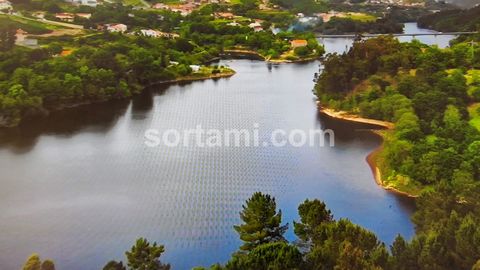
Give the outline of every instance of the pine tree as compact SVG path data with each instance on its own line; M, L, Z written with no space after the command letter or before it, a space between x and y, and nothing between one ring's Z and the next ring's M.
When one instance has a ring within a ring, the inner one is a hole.
M250 199L246 201L246 205L243 205L243 211L239 214L244 223L233 228L239 233L241 240L245 243L239 248L243 251L250 251L262 244L280 241L285 241L283 235L288 228L288 224L281 226L282 213L280 209L277 213L275 198L257 191Z
M128 260L128 266L130 270L166 270L170 269L170 265L165 265L161 263L159 259L161 255L165 250L164 245L158 245L155 241L152 245L145 238L141 238L136 241L136 244L132 247L130 252L126 252L126 256Z

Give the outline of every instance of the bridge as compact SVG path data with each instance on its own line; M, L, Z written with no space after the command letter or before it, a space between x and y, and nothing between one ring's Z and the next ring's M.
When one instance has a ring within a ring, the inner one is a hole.
M359 38L357 37L364 38L369 38L376 37L384 35L389 35L397 37L412 36L410 37L425 36L439 36L452 35L456 36L461 35L468 35L479 34L480 32L439 32L435 33L408 33L386 34L345 34L329 35L317 34L316 37L319 38Z

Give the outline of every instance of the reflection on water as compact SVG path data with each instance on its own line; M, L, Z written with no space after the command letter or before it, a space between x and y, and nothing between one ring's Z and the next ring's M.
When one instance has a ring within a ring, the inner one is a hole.
M255 191L267 192L275 196L287 222L292 226L292 221L297 218L297 205L307 198L318 198L326 202L337 218L345 217L372 230L389 244L399 232L408 238L414 234L409 217L413 208L411 202L386 191L376 185L365 159L366 155L381 143L381 139L365 129L370 127L329 119L318 114L312 92L314 73L318 71L319 62L295 65L269 65L259 61L230 60L221 62L238 71L232 78L179 85L156 87L130 101L117 101L80 107L53 113L50 117L31 121L14 130L0 132L0 232L0 269L18 269L25 258L34 251L55 260L59 269L80 270L101 268L109 259L123 259L124 253L139 236L167 245L164 261L172 263L175 269L183 269L225 261L240 244L232 225L237 224L242 203ZM205 128L230 129L251 129L254 123L260 124L260 137L266 137L275 129L295 129L332 128L336 135L336 147L274 147L212 148L188 147L171 148L165 147L149 148L144 145L144 133L148 128L189 130L199 124ZM291 241L295 237L290 229L287 235Z

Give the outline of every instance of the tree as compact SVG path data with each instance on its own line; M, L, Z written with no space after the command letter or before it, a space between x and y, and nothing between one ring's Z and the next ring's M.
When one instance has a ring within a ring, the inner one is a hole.
M53 261L48 259L46 260L42 263L38 254L34 253L28 258L23 267L23 270L55 270L55 266Z
M334 270L340 270L363 269L371 269L374 267L369 267L368 263L365 259L363 255L363 251L358 248L353 246L350 242L344 242L342 245L340 254L339 256L337 265L334 268Z
M407 140L414 141L418 139L423 135L419 124L419 120L415 113L411 112L406 112L399 118L395 126L395 129L397 137L401 139L405 139Z
M23 267L23 270L41 270L41 263L40 258L38 254L34 253L28 258Z
M123 262L120 262L114 261L113 260L109 262L104 266L103 270L126 270L126 268L123 264Z
M294 222L294 232L302 241L309 242L311 241L315 231L322 223L327 222L332 222L333 218L331 211L327 209L325 203L316 199L312 201L306 199L298 208L300 218L300 222Z
M55 266L53 261L51 260L46 260L42 263L41 268L41 270L55 270Z
M283 235L288 228L288 224L282 226L281 224L282 214L280 209L277 213L275 198L257 191L251 198L246 201L246 205L243 205L243 211L239 214L244 223L233 228L239 233L241 239L245 243L239 248L243 251L250 251L262 244L280 241L285 241Z
M284 242L274 242L260 245L253 249L250 253L237 255L228 262L225 268L228 270L290 270L301 269L302 263L303 265L302 255L297 248Z
M134 270L167 270L171 268L169 264L165 265L161 263L159 259L161 255L165 250L164 245L158 245L155 241L152 245L145 238L139 238L129 252L126 252L126 256L128 261L128 265L129 269Z

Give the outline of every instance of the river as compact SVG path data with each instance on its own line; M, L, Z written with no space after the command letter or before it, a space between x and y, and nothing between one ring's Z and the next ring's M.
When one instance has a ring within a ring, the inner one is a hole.
M297 206L306 198L317 198L326 202L336 218L345 217L375 232L381 240L390 243L399 232L409 239L415 232L409 219L413 209L412 201L386 191L376 185L365 159L366 155L381 143L381 138L365 130L366 126L324 118L317 113L313 93L313 74L319 70L319 62L301 64L271 65L259 61L241 60L222 60L221 64L229 66L238 72L232 78L156 87L129 101L118 101L81 107L54 113L49 117L28 122L17 128L0 134L0 270L20 269L24 260L33 252L54 260L58 269L78 270L99 269L111 259L125 259L124 254L140 236L167 246L161 261L172 263L173 269L188 269L194 266L208 266L216 262L225 262L241 243L232 226L238 223L242 203L256 190L275 195L279 207L283 212L283 220L291 225L286 237L293 241L292 221L297 219ZM256 122L259 126L260 137L268 135L274 129L331 129L335 131L335 147L224 147L220 148L196 147L146 147L144 133L149 128L182 130L200 125L205 128L230 129L251 129ZM343 51L350 41L324 40L328 52Z

